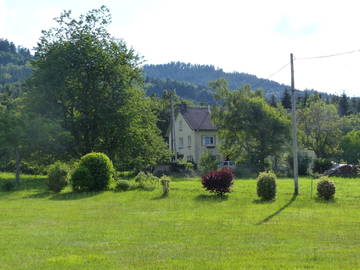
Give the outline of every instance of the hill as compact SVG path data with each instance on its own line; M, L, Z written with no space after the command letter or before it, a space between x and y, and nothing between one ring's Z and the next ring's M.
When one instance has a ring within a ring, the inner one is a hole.
M234 90L237 89L243 85L248 84L254 89L260 88L264 90L265 97L269 99L273 95L279 100L283 95L285 89L291 87L270 80L258 78L257 76L245 73L234 72L228 73L211 65L195 65L187 63L177 62L172 62L167 64L149 65L145 65L143 67L147 82L151 83L151 87L148 88L150 93L161 94L162 89L176 89L179 96L197 101L197 102L208 101L212 101L212 93L208 86L209 81L212 81L221 78L225 78L228 82L229 88ZM307 90L308 94L317 92L313 90ZM327 97L331 95L321 93L323 97ZM303 95L303 92L299 92L299 96ZM162 88L165 86L170 88ZM198 98L201 96L202 100Z

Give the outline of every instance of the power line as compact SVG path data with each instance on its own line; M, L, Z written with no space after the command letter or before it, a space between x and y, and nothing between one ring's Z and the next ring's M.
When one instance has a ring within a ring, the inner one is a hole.
M326 55L317 56L307 57L295 58L295 60L306 60L317 59L333 57L341 56L345 55L352 54L360 52L360 49L356 50L355 50L344 52L338 53Z
M283 66L276 71L271 74L267 77L268 80L275 75L287 67L290 63L289 61L288 63Z

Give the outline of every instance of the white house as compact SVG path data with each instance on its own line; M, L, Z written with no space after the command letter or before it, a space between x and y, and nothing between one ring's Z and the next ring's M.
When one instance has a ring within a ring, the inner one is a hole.
M219 161L222 159L218 151L218 146L217 129L211 120L210 113L211 115L210 107L190 107L183 103L180 105L180 109L175 118L175 138L176 152L179 156L183 156L184 159L198 163L203 152L208 151L215 155ZM168 131L169 146L172 151L173 149L171 126Z

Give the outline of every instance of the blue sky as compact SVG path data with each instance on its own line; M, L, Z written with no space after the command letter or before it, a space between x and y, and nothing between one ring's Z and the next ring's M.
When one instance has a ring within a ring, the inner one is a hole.
M360 37L359 33L360 19L358 12L360 4L355 0L316 0L294 0L290 1L280 0L121 0L64 0L60 1L46 0L0 0L0 38L6 38L20 45L31 48L35 47L42 29L47 29L53 25L52 18L60 15L61 11L71 9L76 16L104 4L112 10L113 22L109 29L113 36L123 39L150 63L165 63L171 61L180 61L198 64L211 64L229 71L245 72L266 78L289 61L289 54L293 52L296 58L329 54L360 49ZM360 52L339 57L302 61L295 61L295 86L300 89L306 88L340 94L344 91L349 95L360 96ZM290 84L290 72L288 67L270 78L282 83Z

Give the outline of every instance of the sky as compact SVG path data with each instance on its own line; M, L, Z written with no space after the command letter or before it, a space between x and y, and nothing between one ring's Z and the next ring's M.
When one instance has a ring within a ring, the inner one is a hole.
M290 62L290 53L294 53L295 87L300 90L311 89L340 95L344 92L349 96L360 96L360 2L355 0L291 0L179 0L64 0L60 1L48 0L0 0L0 38L5 38L27 48L34 48L41 35L41 30L46 30L55 25L53 18L59 16L63 10L71 10L76 17L104 4L110 9L113 21L108 30L115 38L121 38L150 64L158 64L176 61L197 64L210 64L229 72L237 71L252 74L265 79L269 78L278 82L290 85L290 66L283 67ZM341 56L300 60L303 58L337 54L337 53L352 52Z

